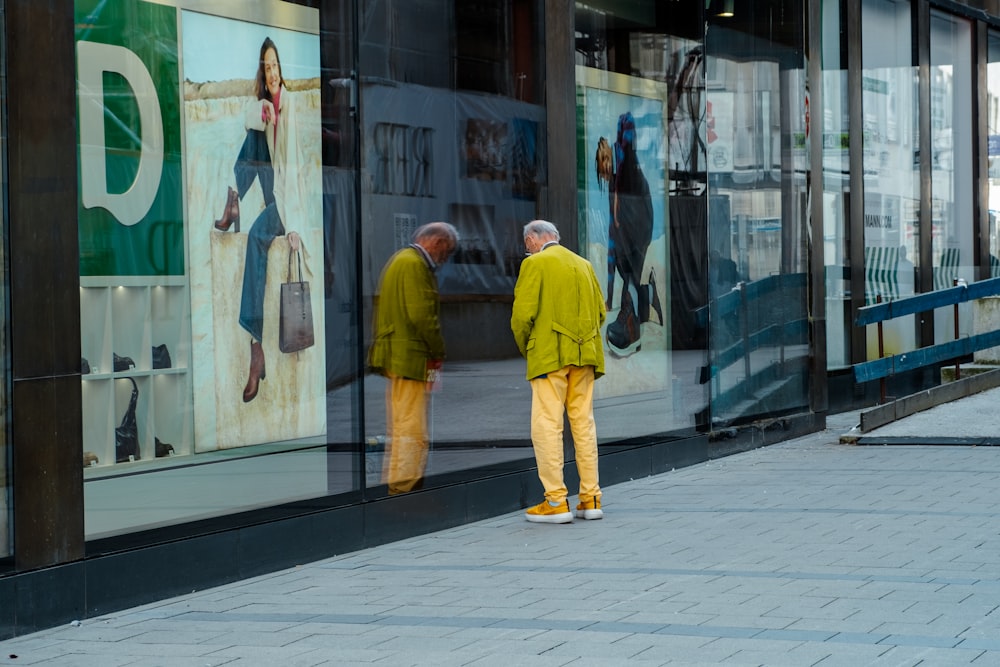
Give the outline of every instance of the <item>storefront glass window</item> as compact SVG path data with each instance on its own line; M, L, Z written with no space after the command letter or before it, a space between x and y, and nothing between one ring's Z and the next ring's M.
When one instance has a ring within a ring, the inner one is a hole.
M706 365L705 228L707 220L704 149L699 139L704 105L704 55L700 12L695 3L663 9L662 3L576 3L577 156L579 253L590 259L604 292L609 316L603 331L607 375L595 385L595 414L602 443L667 433L681 435L708 421L707 389L704 378Z
M974 279L973 246L973 206L975 190L972 174L972 105L967 101L972 99L971 25L969 21L937 11L931 11L931 49L930 62L932 166L932 246L934 289L951 288L959 278L970 284ZM969 333L971 326L971 304L966 303L959 306L959 331L955 331L954 314L947 309L938 309L935 313L935 342L943 342Z
M664 426L671 429L711 428L771 414L796 411L807 405L806 252L806 92L801 4L743 3L725 18L693 2L663 10L655 3L599 3L598 7L578 5L576 28L580 133L581 212L595 268L607 268L611 321L627 318L625 287L643 298L647 273L668 289L664 365L643 362L642 372L670 376L671 385L653 383L653 390L667 399ZM642 169L652 197L652 243L646 248L642 275L621 281L620 259L629 249L620 247L615 205L615 160L607 160L612 178L602 180L601 155L618 156L622 119L635 128L635 143L646 153L665 154ZM659 331L652 321L641 326L641 336L655 343ZM635 29L645 10L651 29ZM642 375L625 364L634 386ZM644 396L637 385L624 395ZM645 339L635 360L646 354Z
M988 202L989 218L990 277L1000 277L1000 221L1000 33L991 31L988 36L987 89L987 133L989 196Z
M801 3L758 3L739 4L732 15L707 15L705 121L699 131L707 148L709 319L709 367L713 423L732 423L770 414L798 411L808 404L808 366L809 352L806 303L807 249L807 92Z
M851 322L847 216L846 211L849 189L849 98L846 61L842 40L843 32L840 0L824 0L822 7L822 49L823 67L822 94L823 108L816 113L822 113L823 141L823 241L826 296L827 344L827 364L830 369L846 367L850 364L850 350Z
M522 226L535 218L547 184L546 119L540 44L541 8L538 3L514 1L475 3L372 3L361 27L359 73L361 181L363 348L372 367L365 377L365 485L373 495L397 494L533 464L529 419L531 392L510 325L514 286L523 250ZM415 293L384 273L396 257L420 258L410 247L416 230L431 222L448 222L458 233L457 249ZM566 245L574 247L573 220L555 219ZM408 326L413 321L412 335L425 343L401 344L396 327ZM441 369L428 368L428 349L444 357Z
M865 290L867 303L912 295L915 290L915 267L919 262L918 244L919 178L917 68L913 66L911 10L908 0L862 0L863 89L862 94L864 133L863 159L864 167ZM889 355L913 349L916 343L914 317L901 317L883 325L883 353ZM879 358L877 327L871 325L867 332L868 359Z
M351 137L351 127L337 126L349 101L349 45L332 29L320 37L320 11L286 2L241 3L191 12L184 3L76 1L80 185L79 219L82 383L86 537L94 539L360 489L357 425L357 364L352 303L354 288L354 179L348 176L351 151L340 157L341 137ZM337 21L342 3L327 3L325 20Z

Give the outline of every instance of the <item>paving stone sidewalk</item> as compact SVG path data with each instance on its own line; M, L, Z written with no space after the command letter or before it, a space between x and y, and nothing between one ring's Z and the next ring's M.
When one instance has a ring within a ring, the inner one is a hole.
M840 444L839 437L858 422L858 412L830 416L826 431L777 445L605 488L605 520L560 525L529 524L517 513L326 560L2 642L0 664L90 666L207 666L426 665L443 666L736 665L844 666L875 665L1000 665L1000 448L957 446L856 446Z

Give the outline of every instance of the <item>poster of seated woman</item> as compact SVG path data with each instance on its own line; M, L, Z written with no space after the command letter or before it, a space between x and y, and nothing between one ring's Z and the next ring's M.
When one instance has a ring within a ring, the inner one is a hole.
M325 361L323 355L323 248L318 35L306 24L300 32L261 23L186 11L182 13L189 243L196 449L200 451L321 436L325 431ZM311 282L310 296L315 338L320 344L289 355L278 349L279 285L289 280L290 267L292 280ZM225 33L225 41L212 37Z

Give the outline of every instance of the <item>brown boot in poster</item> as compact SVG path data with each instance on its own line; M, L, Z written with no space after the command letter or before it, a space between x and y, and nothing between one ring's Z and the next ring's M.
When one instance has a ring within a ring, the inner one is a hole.
M240 229L239 196L237 191L230 186L228 188L226 204L221 218L215 221L214 226L216 230L223 232L228 231L231 226L235 226L234 233L238 233Z
M248 402L252 401L258 393L260 382L264 380L266 376L265 360L263 350L260 342L254 340L251 343L251 356L248 381L243 393L243 401Z

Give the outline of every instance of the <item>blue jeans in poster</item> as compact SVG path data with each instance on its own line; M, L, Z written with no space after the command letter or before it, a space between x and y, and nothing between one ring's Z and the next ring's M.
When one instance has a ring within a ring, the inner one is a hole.
M259 180L265 204L269 205L274 203L273 187L274 183L274 172L264 130L247 130L246 137L237 158L234 168L238 195L241 200L252 185L255 179Z
M239 323L258 342L262 340L263 330L263 302L266 283L267 263L267 252L274 238L286 233L278 213L273 194L274 172L264 131L248 130L234 167L238 195L241 200L255 180L259 181L266 207L256 219L248 235Z
M272 201L261 213L254 222L248 234L239 322L241 326L251 334L256 341L262 341L263 331L263 306L267 272L268 250L275 237L286 234L277 207Z

